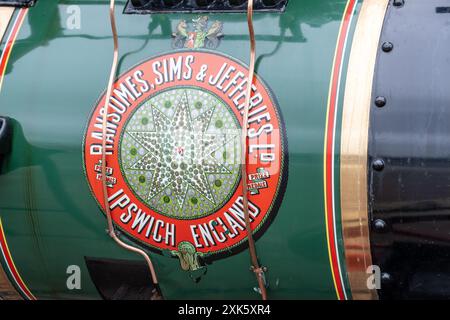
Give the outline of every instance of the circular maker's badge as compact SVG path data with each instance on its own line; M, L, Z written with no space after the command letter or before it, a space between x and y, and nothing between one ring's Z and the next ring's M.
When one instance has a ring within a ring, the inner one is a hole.
M241 134L248 70L244 65L228 57L213 52L200 51L196 52L178 52L153 58L135 67L117 79L109 106L106 142L108 197L114 223L132 239L150 248L179 258L183 269L193 271L201 268L201 260L211 260L237 252L246 241L241 179ZM279 207L287 179L287 154L284 128L280 112L274 98L260 79L255 79L249 117L248 164L249 207L252 227L257 237L267 228ZM101 171L103 106L106 100L104 95L96 106L89 120L84 143L84 162L86 175L91 189L100 206L104 209Z

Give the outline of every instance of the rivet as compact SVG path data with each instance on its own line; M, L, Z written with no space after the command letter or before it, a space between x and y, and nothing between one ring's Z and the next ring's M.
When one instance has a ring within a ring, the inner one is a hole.
M385 106L387 102L386 98L382 96L377 96L379 97L376 97L375 101L375 105L380 108L384 107Z
M375 231L380 232L384 232L386 229L387 225L385 221L381 219L376 219L373 224L374 228Z
M397 7L402 7L405 3L405 1L403 0L394 0L393 3L394 6Z
M393 278L392 278L391 274L387 273L388 272L383 272L381 275L381 280L383 284L388 284L392 283Z
M391 52L393 50L394 46L392 42L384 42L382 45L382 50L387 53L387 52Z
M377 171L382 171L384 168L385 164L383 160L381 159L378 159L374 160L372 164L372 168Z

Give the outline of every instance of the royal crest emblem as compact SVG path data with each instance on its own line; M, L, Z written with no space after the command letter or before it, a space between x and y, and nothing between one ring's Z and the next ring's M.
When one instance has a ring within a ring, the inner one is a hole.
M207 264L240 251L247 244L243 209L241 161L242 110L244 106L248 69L241 63L218 53L191 50L162 55L144 62L119 77L109 103L108 125L106 140L108 187L108 202L115 225L130 239L165 256L179 259L180 266L196 281L205 274ZM287 156L284 124L275 99L260 78L256 78L248 123L249 129L249 205L251 224L257 238L265 231L276 214L282 199L287 177ZM104 211L100 168L102 155L102 117L105 96L96 105L88 123L84 144L84 166L90 189Z
M205 48L214 49L218 47L223 36L222 31L223 27L223 23L215 20L209 28L208 18L206 15L192 20L194 31L188 31L188 24L185 20L181 20L177 26L176 32L173 33L173 47L178 49L183 48L194 49Z

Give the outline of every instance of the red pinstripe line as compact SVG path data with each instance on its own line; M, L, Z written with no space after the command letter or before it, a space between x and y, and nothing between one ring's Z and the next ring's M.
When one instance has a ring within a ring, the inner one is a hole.
M2 224L0 219L0 248L2 252L7 264L11 274L14 280L19 287L23 294L30 300L36 300L35 296L32 294L22 279L15 265L10 252L6 239Z
M14 23L13 28L7 39L7 43L5 44L5 48L2 55L0 59L0 90L4 74L5 74L10 55L16 39L17 35L19 32L25 17L28 11L28 8L20 9L19 13Z
M21 292L27 299L32 300L36 300L35 296L32 294L22 279L15 265L10 252L4 232L2 224L0 219L0 248L11 275L16 284L19 288ZM7 66L9 59L11 53L17 36L23 23L25 17L29 9L25 8L20 10L14 22L13 28L8 36L2 56L0 58L0 89Z
M344 53L344 49L347 38L352 13L357 0L349 0L344 15L339 35L335 57L331 87L330 91L326 132L326 167L325 165L326 197L327 231L329 244L328 244L331 266L337 294L339 300L345 300L345 294L343 286L343 280L339 269L338 252L336 251L335 228L335 221L333 203L333 171L332 169L334 161L333 147L335 142L335 128L336 104L339 85L341 67L343 63Z

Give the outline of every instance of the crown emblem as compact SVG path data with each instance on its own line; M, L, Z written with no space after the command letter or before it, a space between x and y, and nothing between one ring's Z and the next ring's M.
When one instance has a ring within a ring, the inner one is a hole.
M219 45L221 40L224 36L222 32L223 27L223 23L219 21L215 21L209 26L208 16L202 16L192 20L192 31L190 31L186 20L181 20L178 24L176 30L172 35L173 39L172 47L178 49L184 48L195 49L203 48L216 49Z

